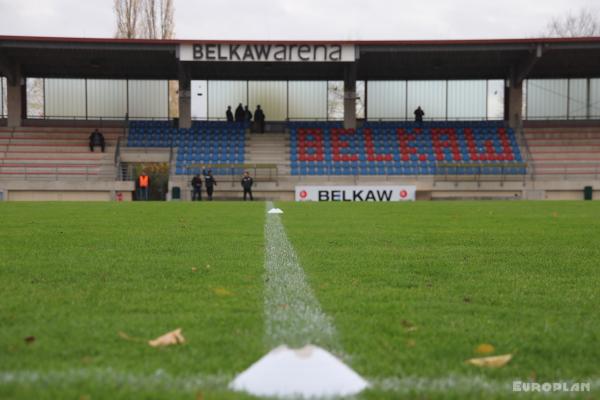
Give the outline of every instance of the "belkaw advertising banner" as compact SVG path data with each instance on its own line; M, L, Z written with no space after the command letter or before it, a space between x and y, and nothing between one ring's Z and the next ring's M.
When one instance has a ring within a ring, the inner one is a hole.
M414 201L416 196L416 186L296 186L295 191L295 201L338 201L359 202L363 201L382 202Z

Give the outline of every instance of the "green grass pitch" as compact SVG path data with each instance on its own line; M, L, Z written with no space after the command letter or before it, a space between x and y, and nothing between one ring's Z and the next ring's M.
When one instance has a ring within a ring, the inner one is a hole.
M340 342L352 368L375 384L358 399L436 398L513 398L512 380L600 382L600 202L420 202L414 203L276 203L285 213L281 218L315 295L335 325ZM264 346L264 203L0 203L0 399L236 399L253 398L226 390L229 380L270 350ZM493 344L496 354L513 353L514 359L502 369L483 369L465 364L465 360L477 356L474 349L481 343ZM152 339L181 326L187 344L157 349L140 340L125 340L117 333L124 332L133 338ZM591 393L574 395L576 399L600 397L599 387L593 385Z

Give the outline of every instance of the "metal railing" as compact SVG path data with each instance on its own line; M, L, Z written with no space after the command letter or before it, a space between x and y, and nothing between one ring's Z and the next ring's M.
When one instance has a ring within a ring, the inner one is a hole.
M546 121L550 122L573 121L600 121L600 115L580 116L575 116L571 115L567 116L558 116L527 116L523 118L526 121Z
M524 128L524 122L522 118L518 118L518 115L516 115L518 122L516 133L517 142L521 148L525 150L525 162L528 163L528 174L531 180L535 180L535 167L533 159L527 138L525 137Z
M215 176L219 178L220 181L232 182L232 185L241 179L242 174L247 170L253 178L255 182L277 182L279 178L278 166L275 164L246 164L242 163L240 164L193 164L184 168L187 176L198 174L203 174L204 171L210 169Z
M430 118L424 117L423 119L423 123L450 122L471 122L475 121L480 122L499 122L503 121L503 117L488 117L477 116L473 117L439 117L441 118L429 117ZM415 122L415 118L414 115L405 115L407 116L389 117L382 117L368 118L367 121L370 122Z
M117 140L116 148L115 150L114 163L116 171L116 180L122 180L121 167L121 140L120 136Z
M591 180L589 179L598 180L600 177L600 164L594 164L593 166L587 167L582 166L578 167L572 165L568 166L561 166L559 165L548 167L543 171L538 170L536 176L537 180L553 180L558 179L578 181L579 180ZM586 168L583 170L577 170L577 168Z
M8 167L0 165L0 173L2 173L2 179L6 180L37 181L57 181L68 180L103 181L115 179L114 173L100 173L98 167L78 167L76 172L73 169L61 167Z
M434 178L437 181L498 181L502 182L509 181L521 181L525 182L527 174L527 163L500 163L492 164L470 163L453 164L451 163L437 163Z
M168 162L169 166L169 174L174 174L175 168L174 162L175 156L174 157L175 147L173 147L173 139L171 136L169 151L169 158Z
M340 169L339 167L323 167L315 169L313 173L297 173L293 175L301 179L305 177L325 177L330 180L332 177L339 178L353 178L356 182L359 178L370 177L376 177L387 180L399 177L409 177L415 180L430 180L432 176L437 181L443 180L454 181L475 181L479 180L492 181L519 181L524 180L525 174L519 173L515 173L515 169L520 170L526 169L527 163L493 164L468 163L462 164L450 164L438 163L431 173L420 173L414 168L415 172L411 173L398 173L398 167L386 166L373 169L373 173L367 173L361 172L361 167L348 167Z
M31 120L64 120L87 121L105 121L110 122L119 121L117 122L126 121L169 121L172 119L168 117L144 117L140 116L136 117L127 116L127 115L112 116L68 115L27 115L26 119Z

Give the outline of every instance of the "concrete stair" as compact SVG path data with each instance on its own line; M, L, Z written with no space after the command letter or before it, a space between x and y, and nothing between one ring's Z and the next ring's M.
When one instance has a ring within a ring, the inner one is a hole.
M523 132L530 151L530 162L537 177L562 175L566 177L583 176L598 176L600 172L600 128L588 127L568 127L562 128L555 127L551 128L528 128Z
M246 136L245 164L273 164L277 165L277 176L289 176L291 172L290 163L290 144L289 135L285 133L267 133L263 134L251 134Z
M116 175L114 161L117 139L123 135L123 130L119 128L108 128L102 130L106 143L105 153L101 153L98 147L93 154L89 151L88 144L91 129L87 128L53 127L27 127L15 129L0 128L0 180L59 180L64 179L99 180L114 180Z

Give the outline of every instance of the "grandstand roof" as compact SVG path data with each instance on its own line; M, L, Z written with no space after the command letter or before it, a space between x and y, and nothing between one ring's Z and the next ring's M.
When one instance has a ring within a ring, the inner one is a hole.
M22 74L30 77L162 79L177 79L181 64L188 64L192 79L283 79L288 80L317 79L342 80L346 63L309 62L299 68L297 62L182 62L177 59L177 47L184 44L234 44L267 45L287 44L310 45L330 44L353 45L357 50L357 78L366 80L389 79L425 80L440 79L503 79L510 76L524 78L600 77L600 37L576 38L553 38L469 40L381 41L248 41L113 39L0 36L0 74L9 75L12 68L19 66Z

